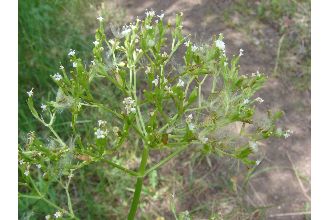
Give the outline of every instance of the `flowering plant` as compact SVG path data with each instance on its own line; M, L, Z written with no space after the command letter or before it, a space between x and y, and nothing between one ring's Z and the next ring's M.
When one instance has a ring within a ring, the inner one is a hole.
M254 73L250 76L238 74L239 70L238 62L243 53L242 49L231 60L226 57L224 38L221 34L209 45L205 44L196 45L189 40L189 36L184 36L182 32L182 13L175 15L175 25L164 23L164 14L156 15L154 11L147 11L145 19L138 19L133 23L123 27L121 31L113 30L115 38L109 40L104 29L103 17L98 17L100 25L96 32L93 52L94 60L89 64L84 63L76 54L75 49L68 52L72 66L69 71L60 65L60 72L54 74L52 78L58 87L56 100L41 104L41 110L37 112L33 97L35 90L28 91L28 105L34 117L52 133L48 143L42 138L38 138L34 132L30 133L26 145L19 148L20 180L24 185L19 194L20 197L43 200L57 211L52 215L45 218L60 218L66 216L73 219L78 218L74 213L69 191L70 181L81 168L88 165L105 162L131 176L136 178L135 188L128 219L134 219L137 211L144 178L152 172L162 166L185 150L192 149L208 154L216 154L220 156L228 156L240 160L248 166L255 166L258 162L250 158L250 154L257 150L257 142L272 136L288 136L291 131L283 131L275 126L275 122L281 116L282 112L270 113L261 123L254 119L256 104L264 102L262 98L253 98L254 94L262 87L266 78L264 74ZM116 162L116 156L123 146L137 141L139 146L140 164L137 169L130 169ZM91 88L101 81L121 92L122 101L121 107L114 107L109 103L102 103ZM55 204L43 191L42 187L35 184L37 178L43 178L48 181L57 182L65 190L67 197L67 204ZM89 135L82 135L78 119L83 112L91 108L99 112L106 112L107 117L94 122L95 127L88 130ZM55 119L64 111L71 113L71 138L64 140L54 128ZM171 151L168 155L155 164L150 164L149 153L153 151ZM232 125L241 127L238 131L231 129ZM183 52L183 59L176 57ZM178 66L175 61L184 63Z

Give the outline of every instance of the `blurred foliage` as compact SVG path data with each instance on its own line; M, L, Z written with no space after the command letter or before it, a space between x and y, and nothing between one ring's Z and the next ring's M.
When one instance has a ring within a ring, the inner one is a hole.
M91 60L92 56L89 52L93 47L94 32L98 24L96 18L101 14L107 22L120 23L124 15L124 10L111 3L104 4L102 0L19 0L18 30L19 60L19 95L18 99L19 107L19 143L27 141L29 131L36 131L43 132L46 137L48 132L33 118L26 102L27 96L26 92L33 88L36 94L46 100L56 96L57 89L50 76L59 71L60 64L66 67L71 64L66 59L70 48L75 49L80 56L86 60ZM123 187L130 183L115 170L93 169L93 166L82 170L82 175L73 178L74 183L78 185L80 190L74 189L74 203L81 207L82 216L86 216L86 219L108 219L110 216L102 216L101 213L110 213L101 211L105 207L98 205L102 199L102 204L115 204L114 198L122 198L125 192ZM42 219L46 217L40 213L51 213L52 209L45 201L19 198L19 219ZM65 197L65 191L58 191L59 186L51 181L45 181L41 178L36 181L37 186L50 196L53 201L62 201ZM61 135L65 136L66 129L70 129L69 124L71 120L70 115L64 113L56 121L55 128L61 131ZM84 115L79 123L84 127L94 117L98 117L89 112ZM96 198L94 193L102 191L98 195L104 195L104 192L109 191L109 187L116 189L103 198ZM106 97L101 95L100 99L114 103L114 96L109 92ZM104 87L100 84L94 91L102 91ZM96 182L100 179L104 180L104 175L110 182ZM19 188L24 187L23 183L19 182ZM116 182L110 178L116 178ZM38 107L42 104L38 102ZM121 203L120 207L124 207Z
M34 91L47 99L51 96L54 97L57 92L52 88L56 85L52 83L49 76L59 71L59 67L61 64L66 67L68 63L64 61L70 48L75 49L81 57L87 60L92 58L86 52L93 48L94 31L96 27L96 17L98 17L101 13L107 22L111 19L111 23L117 23L122 19L124 14L123 10L119 10L115 5L110 3L106 5L100 0L72 0L68 1L64 0L19 0L19 21L18 25L19 31L18 41L19 47L19 112L19 126L20 138L29 131L33 130L40 129L32 118L26 104L26 92L33 87ZM66 122L63 118L62 123Z

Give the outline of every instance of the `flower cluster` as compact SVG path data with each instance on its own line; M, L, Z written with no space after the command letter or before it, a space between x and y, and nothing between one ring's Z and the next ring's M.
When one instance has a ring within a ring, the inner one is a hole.
M193 131L195 129L195 125L192 123L193 117L192 113L191 115L190 113L187 117L186 115L186 122L190 131Z
M108 135L108 131L105 126L106 126L106 124L107 122L102 120L98 120L98 127L95 132L96 133L94 133L97 139L103 139Z
M27 96L32 97L34 93L33 94L33 90L34 88L31 89L31 90L26 93L29 95Z
M125 27L124 25L121 33L123 36L127 36L130 32L131 34L132 28L131 30L130 26L125 25Z
M146 11L145 13L147 17L151 17L155 16L155 11L151 10L150 11Z
M184 81L181 79L180 78L177 84L178 87L183 87L184 85Z
M75 54L75 50L70 49L69 54L68 52L68 56L74 56Z
M124 107L126 111L127 114L134 113L136 113L136 107L135 109L136 105L135 100L132 99L132 97L126 97L123 101ZM157 83L158 85L158 82Z
M225 44L221 39L220 41L219 39L215 41L216 47L225 52Z
M264 102L264 100L260 97L258 97L254 100L260 103Z
M293 131L288 129L288 130L285 131L283 135L285 137L283 138L287 138L290 137L293 133Z
M62 76L58 73L57 73L53 75L54 80L56 81L60 81L62 78Z

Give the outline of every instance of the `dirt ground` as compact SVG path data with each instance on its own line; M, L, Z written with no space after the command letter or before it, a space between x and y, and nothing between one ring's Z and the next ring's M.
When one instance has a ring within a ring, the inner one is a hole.
M264 158L258 170L268 170L257 175L251 179L246 199L251 205L269 207L266 212L266 219L306 219L302 212L310 209L305 207L310 204L311 146L310 134L311 130L310 121L310 91L303 91L295 89L291 82L286 81L280 77L275 78L271 76L275 65L277 46L280 37L276 30L270 26L261 23L256 25L255 20L248 18L242 20L239 14L231 14L231 23L244 22L255 30L249 35L241 29L236 28L224 21L224 10L229 7L232 2L228 0L155 0L129 0L127 1L118 1L118 4L126 9L127 21L133 20L137 16L144 17L144 9L153 9L159 13L163 9L166 18L173 18L173 14L180 11L184 12L184 30L199 42L210 41L212 36L221 33L225 35L226 50L229 54L238 53L240 48L244 48L244 55L241 59L241 74L250 74L258 70L265 73L269 76L268 82L259 94L266 101L260 106L260 110L273 109L281 109L286 113L280 123L291 129L295 133L290 137L284 140L272 139L260 148ZM209 195L217 196L214 192ZM187 205L187 209L192 208Z

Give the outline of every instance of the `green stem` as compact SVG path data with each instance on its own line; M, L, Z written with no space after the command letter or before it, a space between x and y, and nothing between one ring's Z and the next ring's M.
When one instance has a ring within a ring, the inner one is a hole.
M185 150L187 146L180 148L175 151L171 154L169 155L165 158L155 165L153 166L144 173L144 176L146 176L151 172L156 169L157 169L166 163L179 154L184 150Z
M135 176L139 176L139 173L136 172L128 169L117 164L109 160L107 160L107 164L108 163L112 166L125 172L129 174L130 175Z
M70 198L69 188L72 176L73 171L71 171L69 177L68 181L65 187L64 186L67 197L67 200L68 206L71 216L75 217L75 215L72 207L71 196Z
M139 201L143 184L143 177L138 177L135 185L135 189L133 198L129 214L127 219L130 220L134 220L137 210L139 203ZM143 176L145 171L149 154L148 148L146 147L144 147L143 151L140 165L139 169L139 173Z
M52 126L48 125L46 125L50 130L53 134L63 147L66 147L66 145L62 139L61 139L57 133L53 128Z

